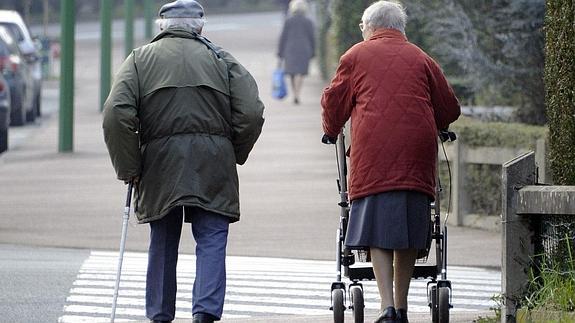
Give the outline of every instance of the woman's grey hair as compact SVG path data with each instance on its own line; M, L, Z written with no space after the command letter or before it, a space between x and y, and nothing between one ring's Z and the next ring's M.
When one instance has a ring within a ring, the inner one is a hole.
M295 13L307 14L309 10L309 8L306 0L291 0L289 4L289 13L292 15L297 14Z
M384 28L389 28L398 30L405 34L405 28L407 19L407 15L403 6L399 3L391 1L378 1L369 6L364 12L362 17L362 21L365 26L375 29Z
M169 28L180 28L200 34L202 30L205 23L205 18L161 18L156 20L156 23L161 31L165 30Z

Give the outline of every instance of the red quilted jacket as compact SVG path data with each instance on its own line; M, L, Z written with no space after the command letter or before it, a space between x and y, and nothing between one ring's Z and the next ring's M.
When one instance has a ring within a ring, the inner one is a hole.
M336 137L347 120L351 117L351 136L349 190L351 200L387 191L398 190L416 190L435 198L435 186L438 130L446 128L461 115L459 103L437 63L419 48L409 42L401 32L391 29L380 29L369 39L354 46L342 56L335 76L322 95L323 131L331 137Z

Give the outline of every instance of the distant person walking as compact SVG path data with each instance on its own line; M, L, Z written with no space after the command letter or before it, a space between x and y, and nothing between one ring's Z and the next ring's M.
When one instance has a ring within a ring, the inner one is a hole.
M236 164L244 164L262 129L264 107L259 98L256 82L247 70L230 54L212 44L200 34L205 22L203 6L192 0L178 0L161 6L158 22L161 32L150 43L134 50L120 67L110 94L105 104L103 125L105 141L119 180L136 183L135 208L139 223L149 223L151 229L146 284L146 316L153 322L171 322L175 317L176 289L176 269L181 230L184 220L191 223L191 228L196 244L196 275L192 295L193 323L217 322L222 317L226 285L226 249L229 224L239 220L239 186Z
M300 95L303 84L304 77L308 74L309 64L310 60L315 56L315 28L311 19L307 17L309 9L307 2L304 0L292 0L289 5L289 15L284 24L281 34L279 43L278 54L280 60L280 64L283 65L284 71L290 77L294 104L300 104Z
M460 106L439 65L423 51L408 41L405 35L406 13L400 4L389 1L377 1L364 11L360 25L364 41L352 47L342 56L335 76L322 95L323 128L327 137L336 138L347 120L351 118L350 172L349 197L352 202L345 244L350 249L369 248L381 300L381 313L375 322L407 322L408 292L418 250L426 248L430 222L430 201L435 198L437 143L439 130L446 128L460 116Z

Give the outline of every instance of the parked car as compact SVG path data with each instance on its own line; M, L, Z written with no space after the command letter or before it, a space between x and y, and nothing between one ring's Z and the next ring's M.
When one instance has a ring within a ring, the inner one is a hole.
M28 121L34 121L36 114L34 107L34 83L31 72L15 40L7 29L0 25L0 70L9 85L11 98L11 118L10 116L11 125L18 126L24 125Z
M10 119L10 112L11 102L9 84L0 72L0 153L1 153L8 149L8 134Z
M15 37L18 43L20 49L30 67L34 84L33 92L34 96L33 104L36 116L41 116L41 101L42 73L41 58L37 44L33 39L24 21L18 12L9 10L0 10L0 24L8 29Z

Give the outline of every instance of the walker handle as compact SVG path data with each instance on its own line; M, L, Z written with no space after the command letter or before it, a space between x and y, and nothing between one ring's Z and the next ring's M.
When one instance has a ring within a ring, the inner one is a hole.
M321 140L323 144L336 144L337 140L337 137L335 138L330 137L326 134L324 134Z
M447 129L443 129L439 131L439 137L442 142L448 142L446 141L452 142L456 140L457 138L457 137L455 133L456 132L450 131Z

